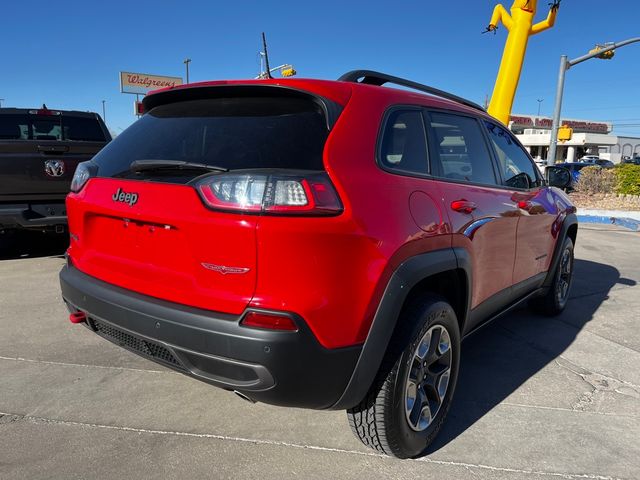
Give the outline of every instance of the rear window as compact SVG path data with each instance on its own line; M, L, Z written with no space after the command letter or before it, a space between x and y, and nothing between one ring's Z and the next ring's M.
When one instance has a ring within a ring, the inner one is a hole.
M74 141L105 141L105 135L99 122L95 119L82 117L64 116L62 118L62 122L64 134L64 139Z
M0 140L17 140L92 141L103 142L107 140L104 132L97 118L63 115L6 114L0 114Z
M0 140L15 139L22 139L24 140L29 139L29 119L27 115L0 114Z
M138 160L174 160L198 163L221 167L231 170L267 168L313 170L324 170L322 156L328 130L322 108L311 100L298 98L241 97L183 101L155 107L121 134L93 159L99 165L98 175L139 178L139 174L128 171L132 162ZM161 176L167 181L178 173L173 170L169 176L166 172L154 171L144 175ZM179 173L181 177L199 175L192 171Z

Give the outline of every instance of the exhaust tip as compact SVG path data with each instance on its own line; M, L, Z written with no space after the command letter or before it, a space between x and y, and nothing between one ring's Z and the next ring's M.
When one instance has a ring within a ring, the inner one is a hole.
M234 393L239 397L253 404L254 404L257 402L246 395L236 390L233 390L233 394Z

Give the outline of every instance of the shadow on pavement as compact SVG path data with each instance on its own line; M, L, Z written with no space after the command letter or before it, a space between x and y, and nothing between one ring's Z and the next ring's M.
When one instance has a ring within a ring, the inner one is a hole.
M571 297L566 309L561 316L550 318L537 315L524 308L515 311L497 320L466 340L462 349L462 362L452 407L441 431L427 453L432 453L446 445L470 427L548 364L563 353L573 342L580 331L591 319L602 303L607 300L610 290L617 284L633 286L637 283L633 280L621 278L618 270L610 265L576 259Z
M37 232L19 231L20 232L5 233L0 235L0 260L9 260L13 259L58 256L64 255L69 243L69 239L68 234L58 234Z

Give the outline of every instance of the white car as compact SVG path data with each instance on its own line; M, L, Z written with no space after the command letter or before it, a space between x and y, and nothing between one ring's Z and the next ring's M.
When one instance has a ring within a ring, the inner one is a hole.
M579 162L588 163L594 163L599 160L600 160L599 156L595 155L585 155L578 160Z

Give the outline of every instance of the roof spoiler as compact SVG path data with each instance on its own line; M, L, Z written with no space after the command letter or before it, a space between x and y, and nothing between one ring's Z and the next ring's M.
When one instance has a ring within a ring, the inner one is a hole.
M321 108L325 115L328 130L332 129L343 109L341 105L331 100L308 91L280 85L266 84L225 84L221 85L211 85L162 90L145 96L142 101L145 113L157 106L177 102L193 100L222 98L265 97L305 98L313 101Z

